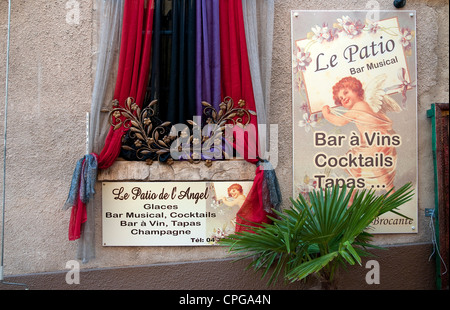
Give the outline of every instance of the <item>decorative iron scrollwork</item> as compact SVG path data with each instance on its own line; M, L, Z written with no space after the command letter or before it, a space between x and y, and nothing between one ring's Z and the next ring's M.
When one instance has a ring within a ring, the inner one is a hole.
M240 99L236 107L232 98L226 97L220 105L218 112L210 103L202 102L203 108L203 118L208 130L199 130L200 134L193 134L188 126L180 132L171 132L173 125L170 121L161 122L156 115L157 100L153 100L149 105L142 109L136 104L133 98L128 97L124 106L120 106L117 100L113 100L113 107L109 114L110 123L116 131L122 128L127 131L121 148L132 155L137 160L145 161L150 164L155 160L171 164L175 160L186 160L193 163L204 161L207 166L212 165L212 158L201 154L201 150L208 150L212 153L220 152L224 155L223 143L227 141L225 135L227 125L234 126L234 125L245 126L249 124L252 116L257 114L245 108L246 102ZM187 124L198 128L202 125L197 123L193 120L186 120ZM178 157L173 159L170 148L177 151ZM181 143L187 143L188 149L182 147Z

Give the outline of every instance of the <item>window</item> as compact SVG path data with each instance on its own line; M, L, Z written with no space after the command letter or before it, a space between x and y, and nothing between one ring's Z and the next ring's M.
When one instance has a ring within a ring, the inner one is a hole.
M123 127L127 129L122 138L120 157L129 160L160 161L170 163L174 160L206 160L207 164L211 164L211 160L233 158L235 154L232 144L232 134L224 135L234 124L248 125L253 118L256 124L256 112L248 108L246 101L240 97L222 97L223 84L221 71L224 67L221 57L225 49L222 40L226 36L234 36L229 32L220 31L220 21L218 17L219 1L206 2L197 7L197 1L193 0L178 1L158 0L154 4L152 21L145 16L152 13L147 6L145 14L138 15L143 21L142 41L137 40L136 49L142 46L140 61L144 63L144 58L149 58L149 75L143 103L135 102L135 98L128 97L125 104L121 104L120 100L115 100L111 116L111 122L116 129ZM238 61L227 65L244 67L248 62L240 60L241 54L231 51L235 54L224 52ZM242 82L242 77L236 75L236 80L226 81L234 84ZM145 40L151 40L151 49L145 49ZM241 43L232 48L244 48ZM153 22L151 27L144 22ZM151 39L147 36L151 28Z

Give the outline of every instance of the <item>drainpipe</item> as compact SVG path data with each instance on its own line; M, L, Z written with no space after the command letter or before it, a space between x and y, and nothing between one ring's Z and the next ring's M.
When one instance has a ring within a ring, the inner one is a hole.
M3 174L2 197L2 224L1 247L1 253L0 276L0 283L11 285L16 285L25 286L26 290L28 288L25 284L17 283L4 282L4 277L3 273L4 269L4 243L5 221L5 200L6 166L6 156L7 128L7 124L8 102L8 90L9 68L9 61L10 39L11 11L11 0L8 0L8 15L7 38L7 43L6 66L5 91L5 101L4 114L5 112L4 121L4 132L3 163Z
M5 220L5 184L6 176L5 178L6 172L6 150L7 126L8 88L9 65L10 33L10 27L11 21L10 23L11 9L11 0L9 0L8 9L8 15L7 38L6 68L5 89L5 106L4 111L5 115L4 120L4 148L3 152L4 156L3 161L3 182L2 187L3 185L2 192L2 227L1 250L1 254L0 277L0 281L3 281L4 277L3 278L4 255L4 242Z

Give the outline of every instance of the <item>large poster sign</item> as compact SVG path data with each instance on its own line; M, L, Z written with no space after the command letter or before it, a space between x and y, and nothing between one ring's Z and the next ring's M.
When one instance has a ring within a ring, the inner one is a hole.
M344 184L357 189L375 189L379 194L411 182L417 187L417 125L416 62L415 11L291 11L293 64L292 78L293 94L294 197L300 194L306 195L312 189ZM399 210L410 219L391 214L376 219L372 224L374 233L417 233L417 193L412 200Z
M252 181L216 182L104 182L102 188L102 196L103 246L184 246L215 245L220 238L235 232L236 222L236 214L242 205L253 183Z

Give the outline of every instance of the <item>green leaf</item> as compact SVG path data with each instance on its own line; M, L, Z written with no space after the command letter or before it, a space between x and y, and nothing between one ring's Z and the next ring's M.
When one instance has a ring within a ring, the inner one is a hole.
M339 252L333 252L326 255L321 256L301 264L290 271L287 275L288 278L292 280L300 280L305 278L309 275L317 272L321 270L325 266L331 262L337 255L338 257Z
M357 262L361 265L361 259L357 252L356 251L352 246L349 241L345 241L347 242L344 242L344 245L348 251Z
M356 262L352 259L351 255L346 252L344 248L343 250L340 250L339 253L349 264L354 265L355 263Z

